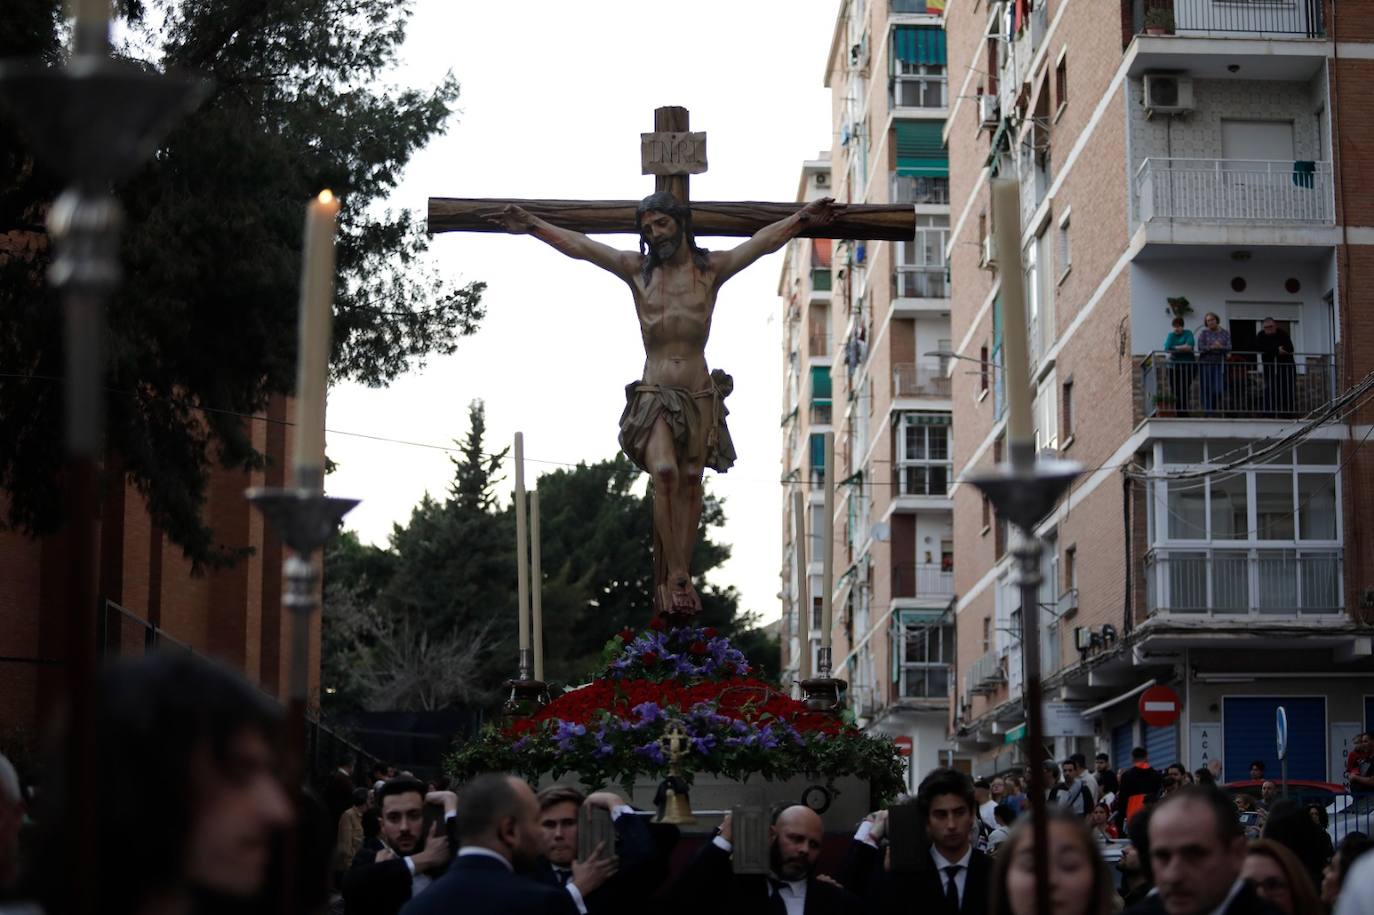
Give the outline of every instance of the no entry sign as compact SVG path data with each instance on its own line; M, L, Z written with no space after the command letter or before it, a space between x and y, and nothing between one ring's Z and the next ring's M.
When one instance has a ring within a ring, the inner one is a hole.
M1177 692L1168 686L1154 686L1143 692L1140 696L1138 704L1141 719L1150 727L1164 727L1172 724L1179 719L1182 709L1182 701Z

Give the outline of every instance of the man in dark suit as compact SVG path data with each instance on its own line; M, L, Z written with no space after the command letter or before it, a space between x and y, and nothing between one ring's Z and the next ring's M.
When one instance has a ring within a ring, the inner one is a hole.
M447 827L456 814L457 796L449 791L425 793L425 786L412 777L398 777L386 781L377 794L381 813L381 837L383 847L379 852L364 846L357 854L343 878L342 886L346 915L395 915L407 901L427 889L448 865L452 857ZM424 825L424 807L427 802L444 805L444 827L436 823L420 848Z
M539 791L540 823L544 838L544 853L531 871L531 877L556 886L577 885L591 915L613 915L640 911L646 899L652 896L668 875L669 856L678 839L678 830L675 826L653 825L613 792L597 792L585 797L577 788L566 785L554 785ZM619 869L598 888L588 885L594 874L576 860L579 845L578 814L583 806L603 808L610 813L614 824L616 846L605 849L605 856L617 858Z
M1132 751L1132 766L1120 776L1120 795L1117 801L1116 812L1118 831L1124 831L1124 824L1156 799L1163 786L1163 775L1150 765L1146 748L1136 746Z
M717 836L704 845L674 885L670 896L674 911L696 915L707 911L716 915L835 915L860 912L862 900L833 883L819 880L814 872L824 833L821 819L810 807L791 806L778 813L770 830L770 874L734 874L731 861L732 845L731 817L727 814Z
M539 806L534 793L524 781L514 776L493 773L479 776L464 787L455 824L461 848L450 869L423 894L408 902L401 911L402 915L448 915L457 911L495 915L584 915L588 912L580 894L569 889L548 885L516 872L531 869L541 853L544 841L539 824ZM614 869L607 858L593 859L603 878Z
M1127 911L1127 915L1277 915L1278 910L1261 899L1241 875L1248 844L1232 803L1216 787L1184 786L1172 793L1152 809L1148 822L1150 868L1158 893Z
M855 837L844 885L860 893L881 913L908 913L915 899L924 901L926 915L987 915L991 877L991 859L971 844L975 822L975 801L973 785L968 776L951 768L934 769L921 783L914 802L927 839L915 851L915 861L887 861L879 847L886 829L886 811L876 814L871 822L864 822Z

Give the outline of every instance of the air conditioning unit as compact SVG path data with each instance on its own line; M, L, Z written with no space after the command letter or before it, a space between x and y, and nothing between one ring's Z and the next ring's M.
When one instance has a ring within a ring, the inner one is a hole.
M830 186L830 174L822 172L816 174L815 182L817 187L826 187Z
M993 269L996 265L996 247L993 236L990 234L983 239L980 258L979 266L985 269Z
M1144 105L1147 117L1151 117L1156 114L1175 115L1188 113L1194 110L1192 78L1172 74L1146 74L1143 79L1144 97Z
M986 127L995 127L999 121L1000 105L999 97L994 94L980 94L978 98L978 108L981 126Z

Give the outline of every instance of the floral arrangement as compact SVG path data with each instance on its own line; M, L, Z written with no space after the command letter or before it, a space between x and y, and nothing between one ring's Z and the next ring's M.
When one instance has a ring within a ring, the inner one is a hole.
M531 778L576 772L589 787L661 778L667 773L669 761L661 740L670 720L680 722L689 743L679 766L688 782L697 771L743 780L752 775L779 780L802 774L822 778L855 775L866 779L877 796L892 797L905 786L901 763L890 741L870 736L829 714L810 710L771 684L751 677L747 659L711 628L671 627L658 620L643 632L624 630L607 643L601 672L590 684L568 691L531 716L491 727L449 757L448 769L459 778L483 771L514 771Z

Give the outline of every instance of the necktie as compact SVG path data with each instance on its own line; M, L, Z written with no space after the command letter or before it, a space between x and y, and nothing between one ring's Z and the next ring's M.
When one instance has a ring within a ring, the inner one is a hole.
M554 870L556 875L559 880L560 884L566 886L571 878L571 870L555 867Z
M945 894L951 912L958 913L960 908L960 900L956 877L961 868L960 864L943 867L947 881L945 889Z
M777 878L769 877L770 898L768 910L771 915L786 915L787 911L787 907L782 895L782 890L787 884L783 881Z

